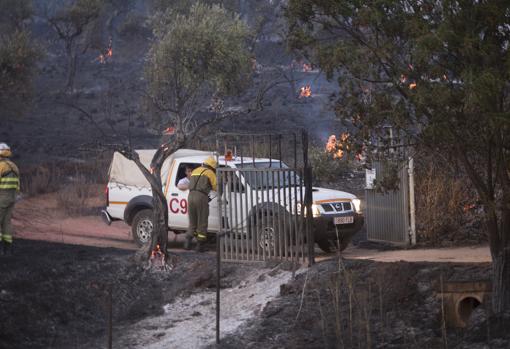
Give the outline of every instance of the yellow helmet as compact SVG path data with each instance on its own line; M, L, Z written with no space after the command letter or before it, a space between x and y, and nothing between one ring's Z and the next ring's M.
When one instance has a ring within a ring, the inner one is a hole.
M214 169L218 168L217 167L217 163L216 159L212 156L210 156L205 160L204 160L203 164L208 166Z
M0 143L0 157L2 157L7 158L12 156L11 150L9 146L8 145L4 143Z

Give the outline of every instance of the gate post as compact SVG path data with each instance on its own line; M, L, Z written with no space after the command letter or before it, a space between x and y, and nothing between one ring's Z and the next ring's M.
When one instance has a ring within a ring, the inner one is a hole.
M410 226L410 241L411 245L416 245L416 219L415 198L415 194L414 189L415 185L414 180L414 159L411 157L409 157L408 169L409 181L409 192Z
M306 208L305 223L305 229L307 241L308 249L308 266L314 265L314 243L315 245L314 234L312 228L312 209L313 199L312 180L313 182L312 168L309 164L308 157L308 134L304 129L302 132L303 162L304 168L304 179L305 191L304 204Z
M223 177L221 172L218 171L216 172L218 193L217 195L218 199L218 212L220 220L220 228L217 234L216 239L216 261L217 265L216 276L216 344L220 344L220 288L221 266L221 239L224 232L222 209L223 185Z

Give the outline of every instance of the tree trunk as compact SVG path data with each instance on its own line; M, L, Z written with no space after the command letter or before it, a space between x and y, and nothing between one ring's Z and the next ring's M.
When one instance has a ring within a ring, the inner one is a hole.
M502 210L500 230L499 232L500 240L500 246L491 246L493 279L492 278L493 290L492 300L493 310L496 314L500 314L506 311L510 311L510 209L505 206ZM489 235L498 232L490 231L492 229L498 229L497 220L489 225ZM503 203L503 205L508 205L508 203Z
M492 255L493 262L492 266L493 274L493 294L492 299L493 307L493 311L497 314L510 310L510 248L508 247L501 250L501 252L495 255Z
M502 190L500 199L491 189L492 184L485 185L482 179L469 161L465 152L461 149L458 153L460 159L470 179L483 203L492 260L492 309L495 314L499 315L506 311L510 311L510 192L508 182L506 175L506 169L502 166L502 171L499 175Z
M74 86L74 81L76 73L77 63L77 59L78 59L76 51L73 47L73 43L68 43L66 48L68 61L67 73L66 84L66 89L70 91L72 91L72 90Z
M127 151L122 151L123 155L134 162L138 167L151 186L152 193L153 213L153 229L151 239L151 243L143 246L140 251L142 260L145 261L151 257L153 251L157 250L159 244L159 249L164 256L164 260L167 261L168 229L168 216L167 201L162 189L161 169L165 159L178 148L167 153L160 147L154 156L149 170L142 164L137 153L131 149Z
M148 257L150 257L151 252L156 250L158 245L160 250L165 256L165 261L167 256L168 234L168 208L166 197L159 195L157 189L151 185L153 194L152 198L153 208L153 234L151 238L151 248ZM162 161L154 171L154 177L160 191L162 190L161 171Z

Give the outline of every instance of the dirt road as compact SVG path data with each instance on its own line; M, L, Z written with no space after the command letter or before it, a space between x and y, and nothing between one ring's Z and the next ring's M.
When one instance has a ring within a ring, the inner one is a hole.
M129 226L122 222L115 222L109 226L103 223L98 214L78 217L68 217L58 210L55 195L47 194L20 201L16 206L14 217L15 235L20 238L32 240L40 240L70 244L100 247L111 247L132 250L137 248L136 244L132 241ZM383 251L351 247L344 251L343 256L348 259L360 259L387 262L407 261L412 262L443 262L466 263L479 263L492 262L488 246L477 246L475 247L443 248L437 249L418 249ZM181 249L184 236L177 236L170 232L171 248ZM316 249L317 259L322 260L332 257ZM99 212L100 203L96 203L94 211Z
M344 251L343 256L348 259L359 259L376 261L381 262L396 262L400 261L413 262L442 262L465 263L484 263L492 261L488 246L474 246L472 247L444 248L430 249L418 249L402 250L382 251L351 247Z

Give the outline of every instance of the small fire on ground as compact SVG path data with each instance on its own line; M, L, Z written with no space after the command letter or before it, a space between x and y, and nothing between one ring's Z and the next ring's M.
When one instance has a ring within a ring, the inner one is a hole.
M151 251L151 255L149 261L149 262L152 267L161 268L163 269L166 268L166 260L165 255L161 249L159 244L157 244L155 248Z
M105 51L100 54L96 59L101 64L106 64L109 59L113 56L112 41L112 40L110 37L108 46Z
M311 85L301 86L300 91L299 98L307 98L312 96Z

